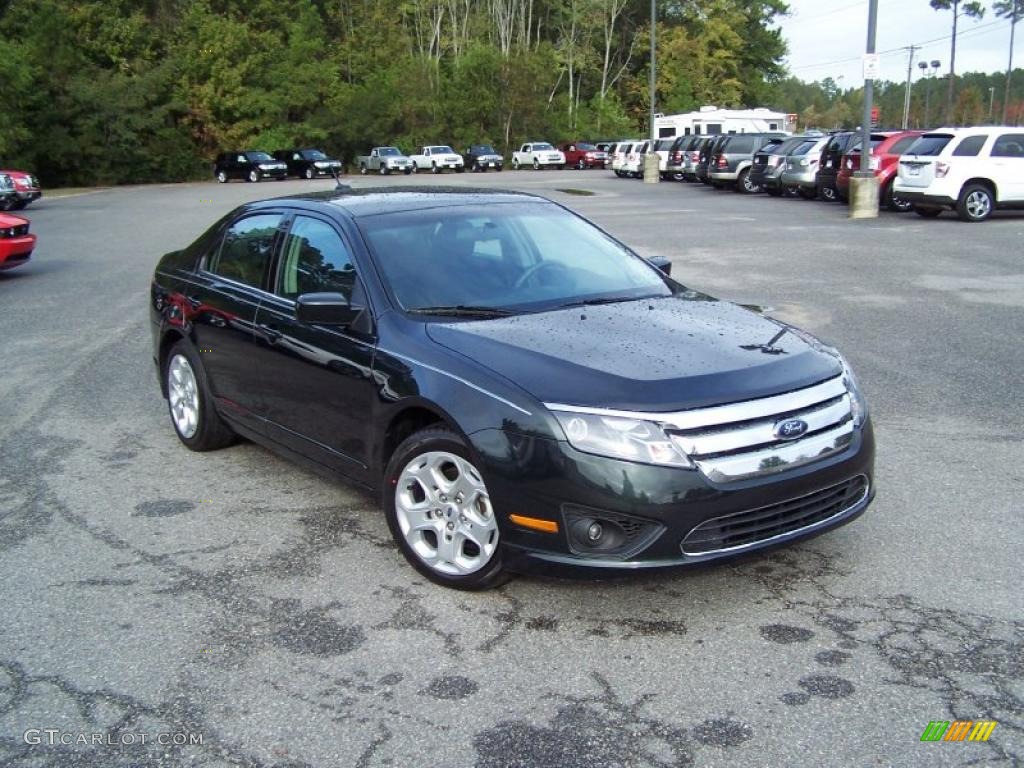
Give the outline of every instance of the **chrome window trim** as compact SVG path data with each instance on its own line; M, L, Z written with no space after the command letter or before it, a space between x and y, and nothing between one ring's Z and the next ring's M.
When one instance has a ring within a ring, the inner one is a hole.
M649 421L682 430L691 430L737 422L768 418L779 418L785 414L803 409L848 394L842 373L819 384L775 396L698 409L672 412L648 412L608 409L553 403L544 403L545 407L553 411L572 412L612 417Z

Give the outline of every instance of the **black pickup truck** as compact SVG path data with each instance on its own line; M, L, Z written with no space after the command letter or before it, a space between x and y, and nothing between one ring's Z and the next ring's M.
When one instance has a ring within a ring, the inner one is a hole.
M484 172L491 168L493 168L500 172L503 168L504 157L496 152L492 146L488 144L479 144L469 146L462 156L466 168L470 169L474 172Z

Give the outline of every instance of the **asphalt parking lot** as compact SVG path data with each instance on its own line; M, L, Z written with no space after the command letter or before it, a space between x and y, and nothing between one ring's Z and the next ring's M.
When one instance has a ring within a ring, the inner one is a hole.
M199 456L178 445L154 377L146 312L149 278L158 255L186 244L224 213L247 199L332 187L333 182L198 184L123 188L37 203L25 211L40 239L32 263L0 277L0 766L99 766L476 766L480 767L1024 765L1024 600L1021 587L1024 405L1024 215L1001 215L982 225L886 214L871 222L850 222L839 205L718 192L699 185L647 185L603 172L547 171L437 177L352 177L352 186L419 183L510 187L543 194L583 213L646 255L669 255L677 280L720 297L762 307L839 345L856 368L876 421L878 500L850 526L774 554L720 567L599 583L520 578L491 593L462 594L435 587L414 573L391 542L376 498L315 476L249 443ZM931 720L997 720L986 743L921 743L920 736ZM200 734L202 744L162 746L124 734ZM59 734L103 734L103 744L60 744ZM57 745L25 743L29 729L58 731Z

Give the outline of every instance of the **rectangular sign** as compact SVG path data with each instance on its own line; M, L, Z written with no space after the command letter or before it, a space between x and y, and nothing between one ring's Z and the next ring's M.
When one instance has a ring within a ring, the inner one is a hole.
M879 54L865 54L863 57L863 76L864 80L881 80L881 63Z

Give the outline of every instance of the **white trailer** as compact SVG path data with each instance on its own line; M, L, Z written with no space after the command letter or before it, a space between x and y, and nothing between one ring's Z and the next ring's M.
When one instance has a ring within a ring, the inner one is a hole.
M721 109L715 106L704 106L697 111L674 115L661 115L655 117L655 128L659 138L667 138L689 135L711 135L735 133L794 132L796 125L796 115L773 111L763 108L737 110Z

